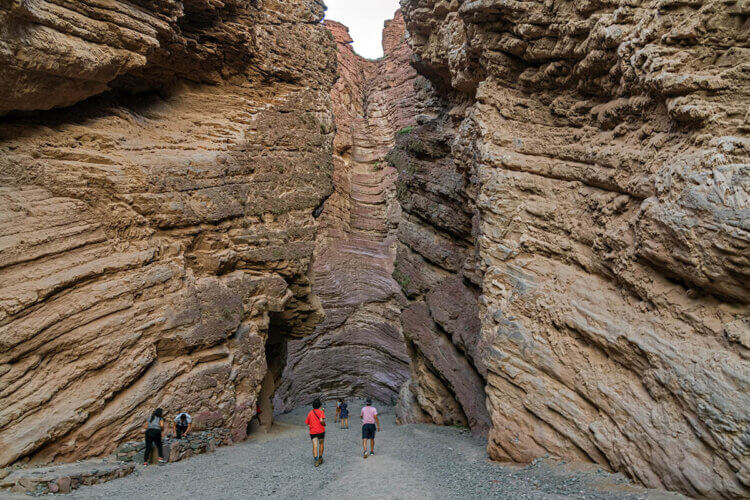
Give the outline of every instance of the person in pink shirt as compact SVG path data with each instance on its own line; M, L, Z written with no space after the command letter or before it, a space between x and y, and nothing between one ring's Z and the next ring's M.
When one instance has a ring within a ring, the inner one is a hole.
M368 398L366 401L366 406L362 408L360 417L363 422L362 430L363 450L363 458L368 458L367 447L367 441L370 440L370 455L374 455L374 446L376 427L377 423L377 431L380 431L380 425L376 408L372 406L372 401Z

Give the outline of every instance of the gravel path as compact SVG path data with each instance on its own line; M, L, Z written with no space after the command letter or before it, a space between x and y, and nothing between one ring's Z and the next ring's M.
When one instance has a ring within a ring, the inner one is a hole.
M392 408L380 408L382 429L376 440L376 456L363 460L361 453L359 402L350 403L353 417L348 431L333 423L333 405L325 409L329 420L326 436L325 464L313 468L310 440L303 422L308 409L301 409L279 417L272 433L258 435L249 441L166 466L139 467L131 476L104 484L81 488L69 496L84 499L119 498L198 498L202 500L265 497L300 499L321 498L375 498L379 499L422 498L434 499L477 498L540 499L572 498L581 499L666 499L685 498L674 494L630 487L623 477L598 471L596 467L574 470L568 466L541 462L525 467L501 466L486 459L484 442L461 429L428 425L396 425Z

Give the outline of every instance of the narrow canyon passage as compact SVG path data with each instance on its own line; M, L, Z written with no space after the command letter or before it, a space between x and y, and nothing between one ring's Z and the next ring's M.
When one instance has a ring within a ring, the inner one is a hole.
M317 237L313 263L313 290L320 299L326 316L311 335L289 342L287 364L276 398L275 409L288 410L311 402L314 397L330 397L369 396L381 401L394 402L401 387L408 377L409 361L401 330L400 311L405 299L399 285L392 276L400 209L395 198L396 171L384 159L395 143L397 132L415 124L414 71L409 64L411 52L406 43L403 17L399 11L395 19L387 22L383 34L384 57L376 61L365 60L353 51L347 27L333 21L325 23L337 42L340 78L331 91L338 132L334 140L334 192L325 202L319 220L321 227Z
M176 452L167 468L138 469L134 477L76 493L82 497L147 491L181 498L180 484L191 480L194 494L222 495L342 496L366 486L385 497L525 496L529 498L677 496L734 500L750 497L750 35L750 8L744 0L610 0L606 1L406 0L383 29L383 58L369 61L355 53L347 26L326 18L322 0L110 0L0 2L0 367L0 480L43 465L121 461L143 438L143 423L158 406L171 419L184 410L193 416L196 431L221 438L216 452L190 458ZM316 396L330 405L335 398L373 397L386 411L381 453L372 462L359 459L355 411L351 435L331 427L329 462L323 470L312 468L301 415ZM599 491L595 481L626 479L650 492ZM23 481L8 486L38 494L52 485Z

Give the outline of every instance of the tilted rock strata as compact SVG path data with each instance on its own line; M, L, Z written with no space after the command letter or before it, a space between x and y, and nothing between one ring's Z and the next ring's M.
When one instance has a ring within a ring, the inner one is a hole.
M476 367L476 349L480 334L477 279L473 257L475 252L472 241L471 197L467 195L468 176L450 154L450 143L455 133L450 124L434 122L404 135L387 158L399 169L398 197L403 209L398 235L399 243L394 275L411 301L401 316L404 335L408 345L411 361L410 389L422 409L433 423L448 425L468 425L476 434L488 434L490 421L485 403L484 382ZM414 413L402 406L398 412Z
M299 81L326 79L324 67L330 61L315 56L314 47L321 47L320 28L315 26L322 16L323 5L321 0L266 1L226 0L219 2L203 0L153 2L149 0L104 3L93 0L44 0L32 2L9 0L0 8L0 61L5 71L0 86L0 115L16 110L35 110L70 105L113 88L141 91L148 89L165 90L180 79L200 83L216 83L235 77L242 77L249 66L261 76ZM296 36L289 38L289 25L305 23L305 29L295 28Z
M332 190L331 149L334 127L329 93L335 77L335 48L329 32L319 23L323 10L318 1L201 2L116 2L106 9L97 2L12 2L3 11L2 50L14 54L13 72L2 74L3 109L29 110L67 105L111 87L129 92L110 92L65 109L9 118L0 124L0 436L0 465L30 456L34 461L69 460L111 452L119 442L140 437L144 419L159 405L172 417L177 411L188 410L200 426L230 428L234 441L244 438L248 422L254 414L268 365L281 372L282 333L308 334L324 314L311 292L309 269L317 226L312 212ZM131 91L157 90L161 92L132 95Z
M404 312L404 336L431 341L437 336L423 333L431 327L465 354L482 377L492 424L488 449L491 458L525 462L545 454L594 461L649 484L699 496L738 498L750 495L750 395L747 390L750 350L750 248L749 157L750 50L747 6L741 2L509 2L497 0L449 1L407 0L404 9L418 71L429 78L439 94L440 117L401 140L394 159L404 183L399 199L406 212L396 270L411 278L403 286L415 301L410 329ZM478 271L480 333L473 347L445 330L429 304L429 295L448 271L463 276L465 284ZM448 210L463 196L469 211ZM457 397L448 373L437 373ZM453 256L466 248L468 266Z
M408 374L408 361L399 320L403 297L399 287L392 277L396 226L399 216L398 205L395 201L395 170L383 161L398 131L414 123L414 80L416 73L409 64L411 52L406 44L403 17L398 11L394 20L387 22L383 33L384 57L377 61L365 60L353 51L347 27L333 21L324 22L338 43L339 79L331 93L337 128L334 144L334 193L325 203L319 219L321 228L316 241L313 290L321 301L327 317L317 327L313 335L290 342L288 346L288 362L276 399L276 409L291 409L316 397L370 396L382 401L394 401Z

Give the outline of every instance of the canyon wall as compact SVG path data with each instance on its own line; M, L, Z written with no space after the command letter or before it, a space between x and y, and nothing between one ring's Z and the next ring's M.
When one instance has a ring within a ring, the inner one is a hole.
M0 122L0 466L31 456L32 461L69 460L107 453L119 442L140 437L145 418L159 405L171 416L184 409L194 415L197 426L230 427L235 440L243 438L258 403L269 407L273 386L282 372L286 334L308 335L324 315L311 291L310 268L317 225L313 213L332 191L332 144L334 129L330 91L336 75L336 51L330 34L321 23L323 4L318 0L208 0L115 2L47 0L0 2L0 114L7 115Z
M394 274L410 299L401 320L411 355L412 380L404 392L402 411L411 414L410 403L435 422L466 422L475 429L489 428L488 452L492 459L525 462L544 455L595 462L647 484L705 497L745 498L750 495L750 203L750 112L750 9L741 1L605 1L404 0L403 7L417 70L431 81L419 98L431 108L420 117L421 126L401 137L389 160L399 171L397 195L403 209Z
M416 73L410 65L411 51L405 41L405 28L402 14L398 12L393 20L386 23L383 35L384 57L376 61L364 59L354 52L348 28L334 21L324 22L338 44L339 79L331 92L337 129L334 144L334 193L326 200L319 218L321 229L317 236L313 272L313 291L320 299L326 316L311 335L289 342L287 364L275 401L276 410L289 410L318 396L326 397L369 396L381 401L393 401L408 374L408 357L405 350L399 318L404 298L398 285L392 277L396 229L400 215L399 205L395 200L395 169L383 161L398 132L414 123L415 108L414 81Z

